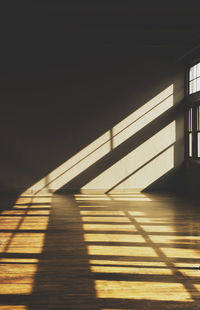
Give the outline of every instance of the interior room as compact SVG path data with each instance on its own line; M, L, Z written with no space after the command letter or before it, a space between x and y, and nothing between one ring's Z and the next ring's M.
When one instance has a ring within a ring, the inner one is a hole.
M93 310L200 309L200 219L199 210L200 144L200 8L184 4L178 6L162 3L158 4L128 1L73 0L25 1L6 2L2 9L0 92L1 104L0 123L0 310Z

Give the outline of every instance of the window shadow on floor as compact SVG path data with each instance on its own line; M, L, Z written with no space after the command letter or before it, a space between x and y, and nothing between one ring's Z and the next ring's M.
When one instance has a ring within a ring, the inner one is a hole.
M200 291L200 273L199 269L200 241L198 206L185 199L174 198L169 196L139 193L116 193L107 195L81 194L71 195L61 194L41 196L32 198L25 197L18 200L12 209L3 211L0 215L1 226L0 233L6 243L1 248L0 266L1 270L0 281L0 307L11 310L70 309L83 310L90 309L99 310L164 309L197 309L200 305L199 295Z

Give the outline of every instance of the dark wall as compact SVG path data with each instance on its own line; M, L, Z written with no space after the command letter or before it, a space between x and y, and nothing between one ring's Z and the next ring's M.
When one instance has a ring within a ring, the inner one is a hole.
M104 47L90 51L90 45L81 50L66 54L66 59L59 65L59 53L56 54L56 64L39 61L39 59L32 59L28 64L23 62L23 57L19 58L19 63L11 65L1 73L1 86L0 141L1 146L0 163L0 186L1 190L7 189L21 192L46 175L112 127L170 84L176 81L176 103L181 102L183 94L183 79L180 67L168 57L161 54L158 50L154 51L138 50L133 53L122 48L118 50ZM183 148L183 141L180 141L179 156L179 165L182 161L181 153ZM182 116L181 118L179 132L181 139L183 133Z
M5 4L1 41L0 100L1 104L0 119L0 190L22 192L52 171L141 106L171 84L174 83L175 88L174 97L177 110L165 117L176 118L176 127L175 166L180 168L183 162L184 132L183 112L181 108L184 90L183 69L180 63L176 62L177 58L185 53L199 38L195 22L198 11L192 9L188 11L184 6L176 11L174 5L170 8L168 4L154 7L150 4L144 8L142 4L118 0L113 6L113 1L55 1L35 1ZM181 173L167 177L152 186L155 188L177 187ZM153 126L158 129L169 120L164 117ZM116 154L109 163L117 161L124 153L124 146L120 154ZM93 176L101 171L95 168L87 173L91 180ZM186 23L188 12L190 16L190 32ZM106 162L103 162L100 170L106 169ZM80 180L75 181L76 186L81 186ZM139 144L144 139L141 133L141 139L137 138Z
M194 195L199 197L199 183L200 171L200 167L199 162L194 160L195 161L189 160L186 163L186 177L187 193L190 194Z

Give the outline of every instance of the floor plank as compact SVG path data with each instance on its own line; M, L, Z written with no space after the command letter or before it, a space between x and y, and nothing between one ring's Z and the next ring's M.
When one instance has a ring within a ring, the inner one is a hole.
M120 193L113 195L85 195L39 195L31 197L20 197L13 206L1 211L0 216L0 309L9 310L44 310L48 309L61 310L82 309L102 310L161 309L165 310L174 309L200 309L200 224L199 204L189 200L171 196L136 194L124 194Z

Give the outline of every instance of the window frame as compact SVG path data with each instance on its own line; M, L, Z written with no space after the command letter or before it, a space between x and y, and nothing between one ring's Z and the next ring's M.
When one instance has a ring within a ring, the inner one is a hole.
M187 65L185 80L185 90L186 102L185 123L185 155L187 159L192 160L196 160L200 161L200 119L197 115L200 110L200 90L190 94L189 90L190 90L190 68L200 63L200 58L199 58ZM191 142L192 153L190 157L190 145L189 141L192 135ZM192 111L192 117L190 118L189 115L190 111ZM189 117L190 119L190 124L189 123Z

